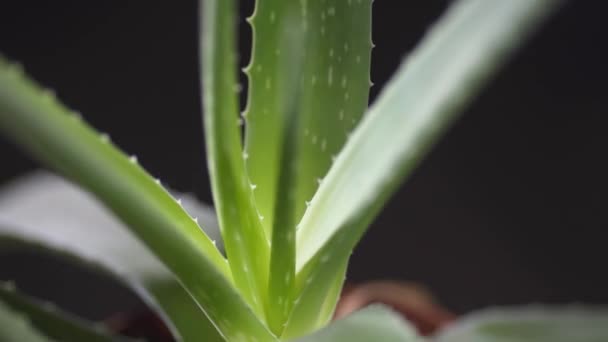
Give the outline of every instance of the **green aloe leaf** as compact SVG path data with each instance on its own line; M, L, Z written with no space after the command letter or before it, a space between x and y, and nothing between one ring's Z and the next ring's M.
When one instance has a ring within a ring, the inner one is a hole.
M301 31L301 25L298 21L296 13L285 13L292 16L281 30L285 57L275 67L283 76L278 80L277 87L284 90L284 95L281 99L280 108L281 135L277 144L281 146L279 160L278 184L276 197L282 200L275 202L273 226L271 233L271 254L269 280L266 310L269 324L275 334L280 335L292 306L292 297L295 278L295 226L294 213L298 204L292 184L295 180L298 172L296 161L299 153L297 142L291 138L296 135L301 117L297 113L299 102L299 95L302 89L299 80L302 76L303 52L303 43L306 39L306 32Z
M27 318L30 324L45 335L57 341L69 341L112 342L129 341L130 339L118 337L106 330L103 326L91 324L59 310L51 304L34 300L16 292L12 283L4 283L0 285L0 302Z
M0 301L0 341L17 341L40 342L51 342L52 340L42 334L35 329L23 315L17 312Z
M419 337L414 329L396 313L384 306L375 305L367 307L344 318L311 335L298 339L297 342L331 342L338 341L361 342L375 341L390 342L421 342L422 338Z
M371 42L371 1L290 1L262 0L257 2L254 13L249 20L253 31L253 46L251 62L245 71L249 79L249 101L244 116L246 120L245 153L248 173L254 189L257 208L262 216L266 234L271 237L271 257L267 317L274 332L279 334L293 304L293 286L295 270L295 230L298 222L332 162L333 157L341 147L367 106L369 85L369 73Z
M368 104L371 39L371 0L303 0L297 1L261 0L256 3L255 11L250 20L253 32L252 60L245 70L249 80L248 104L244 116L246 121L245 152L249 176L255 187L255 196L258 209L264 218L263 223L268 236L275 225L277 203L286 200L287 194L279 194L279 174L284 168L281 158L284 139L290 139L297 150L292 162L296 172L289 187L295 204L292 221L298 222L309 202L350 132L360 119ZM299 86L294 111L298 117L297 128L290 136L285 135L285 115L282 100L291 97L290 88L283 87L292 76L279 67L288 63L300 70L297 81ZM297 43L302 55L294 60L290 50L295 44L283 36L287 28L300 30L302 39Z
M236 58L235 29L236 22L235 11L236 6L234 0L208 0L200 2L201 18L201 34L200 39L205 133L208 163L215 206L217 211L225 247L235 281L237 287L261 318L264 314L263 307L268 273L269 245L255 209L253 194L245 168L242 151L239 117Z
M608 311L604 309L596 309L577 306L553 307L538 307L506 308L489 309L474 313L460 320L447 328L431 340L435 342L569 342L573 341L580 342L599 342L608 341Z
M215 328L169 270L135 238L129 234L127 229L88 194L62 179L51 174L39 172L25 177L0 190L0 242L3 250L11 248L40 250L62 257L68 261L108 275L134 290L149 307L162 318L178 341L198 341L201 335L209 341L223 341ZM184 196L183 203L191 215L198 217L199 221L209 230L217 229L213 211ZM209 231L211 237L218 234L213 231Z
M24 76L19 67L0 58L0 132L40 160L59 171L92 193L121 219L126 225L171 271L192 297L204 310L206 314L226 337L243 334L268 337L269 333L249 308L234 287L228 266L225 259L195 221L169 193L140 167L135 159L127 157L109 142L107 137L96 132L71 111L64 106L48 91L44 91Z
M559 2L551 0L530 1L526 0L501 1L497 0L463 0L455 2L405 61L353 133L324 180L301 221L297 239L297 261L298 283L302 293L294 310L287 329L297 334L305 330L305 323L313 313L311 305L323 301L336 273L340 271L358 240L392 193L456 116L459 111L501 64Z
M336 287L342 284L343 278L336 278L336 276L343 276L348 260L351 251L365 230L366 226L363 215L354 218L345 228L338 230L318 253L318 257L313 258L299 273L297 281L297 297L292 311L283 333L282 338L292 339L302 336L323 326L328 321L322 320L331 306L332 312L338 297Z

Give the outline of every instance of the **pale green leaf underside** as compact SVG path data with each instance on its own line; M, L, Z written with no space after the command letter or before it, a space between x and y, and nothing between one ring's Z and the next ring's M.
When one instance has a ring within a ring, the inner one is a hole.
M26 248L45 251L62 257L71 262L97 270L112 277L129 287L139 295L145 303L162 318L178 341L197 341L203 335L209 341L218 341L222 339L200 309L167 268L136 239L128 233L127 229L88 194L58 177L47 173L39 172L28 176L0 190L0 242L3 250L10 248ZM184 207L189 208L189 213L198 217L200 222L207 228L212 237L218 233L212 209L203 207L188 197L183 197Z
M538 307L533 306L518 308L490 309L477 312L463 318L450 327L431 340L435 342L601 342L608 341L608 310L573 306L569 307Z
M176 200L138 165L134 159L127 157L93 129L56 100L52 94L44 91L25 77L18 67L0 59L0 131L35 157L53 167L91 192L119 217L171 271L224 335L229 338L235 334L263 334L266 330L236 290L226 261L210 239L206 236L192 217L188 215Z
M359 120L368 105L371 40L371 0L302 0L298 1L268 0L258 0L251 21L253 32L252 60L246 70L249 80L248 106L244 114L246 119L245 152L249 176L255 187L255 196L258 209L264 218L263 223L268 235L273 227L276 203L291 197L295 203L292 221L297 222L330 166L334 155L338 153L350 132ZM286 84L292 83L291 76L282 66L300 69L296 85L298 89L294 112L298 117L297 126L292 135L284 137L291 140L296 149L293 168L297 172L289 187L290 193L284 192L283 198L277 198L279 174L283 167L280 162L286 120L282 100L292 97ZM299 30L302 39L295 44L284 37L284 32L291 29ZM298 47L303 56L293 57L293 45Z
M205 135L208 165L215 207L217 211L225 247L237 288L260 317L264 317L263 304L267 284L269 244L260 223L246 171L242 154L236 74L236 33L235 0L200 0L200 12L201 30L200 41Z
M56 341L76 341L99 342L126 342L131 340L112 334L101 326L97 326L72 316L47 303L40 302L16 292L12 284L8 283L0 284L0 302L9 307L27 319L33 327L45 335ZM11 329L7 327L0 326L0 330L5 329ZM20 341L27 341L25 340L15 340L15 342Z
M356 217L362 217L361 222L369 222L368 217L374 217L388 197L411 171L418 161L454 118L461 108L477 91L494 72L501 63L536 26L541 20L559 1L549 0L530 1L526 0L465 0L455 2L405 61L356 129L335 162L301 221L297 239L297 271L301 270L338 229L344 227L359 228L346 224Z
M51 342L52 340L48 338L35 329L29 322L26 317L16 311L13 310L2 302L0 302L0 341L17 341L40 342Z
M291 316L286 332L290 336L299 336L309 328L311 317L315 316L315 307L324 301L336 280L334 275L342 272L351 251L390 195L413 168L424 153L453 119L462 106L490 76L500 63L535 26L557 1L546 0L531 2L527 0L500 1L496 0L465 0L455 2L402 65L395 76L366 115L342 150L301 221L297 239L297 281L301 294Z
M420 342L423 340L418 337L414 329L396 313L386 307L376 305L365 308L349 316L335 322L321 330L309 336L297 340L297 342L334 342L338 341L359 342L379 341L386 342Z

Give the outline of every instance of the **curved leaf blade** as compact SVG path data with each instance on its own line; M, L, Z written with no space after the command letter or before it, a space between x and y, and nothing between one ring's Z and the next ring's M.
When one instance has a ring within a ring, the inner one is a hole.
M17 341L40 342L50 342L53 341L39 332L33 327L32 327L24 316L13 310L2 302L0 302L0 340L5 341Z
M297 270L299 271L335 233L355 216L374 217L381 207L378 203L384 203L455 117L461 107L472 97L497 69L507 57L560 1L554 0L529 1L525 0L502 1L498 0L463 0L455 2L414 51L405 61L356 129L335 162L300 223L297 240Z
M234 287L226 260L207 236L174 198L139 166L134 158L128 158L104 138L59 102L50 92L41 90L35 83L27 79L17 67L0 58L0 132L22 147L33 156L59 171L92 193L121 219L126 225L176 276L179 281L226 337L242 332L233 330L236 325L248 330L252 336L268 336L266 329L242 299Z
M297 340L299 342L331 342L338 341L361 342L375 341L390 342L421 342L424 340L418 336L413 328L396 313L386 307L378 305L373 305L360 310L347 317L338 321L315 333Z
M114 335L107 331L101 326L86 322L61 311L51 305L37 301L31 298L26 297L16 292L12 284L8 283L0 284L0 302L8 306L15 311L27 318L30 324L45 335L55 340L60 341L118 342L122 341L127 342L129 339Z
M260 317L264 316L263 304L267 281L269 253L269 245L256 212L253 195L246 172L242 153L236 79L235 9L236 5L233 0L201 0L199 4L201 21L200 51L201 58L204 116L204 123L209 173L210 173L214 200L231 269L237 287Z
M86 193L56 176L45 172L38 172L27 176L3 188L0 192L0 242L4 242L3 249L9 247L42 250L62 257L67 260L99 271L112 277L134 290L150 308L156 312L165 322L177 340L184 341L197 341L204 335L208 341L218 341L223 340L204 314L167 268L136 239L132 236L122 224ZM191 214L196 215L208 230L217 229L212 210L184 197L184 207L189 208ZM214 236L217 232L210 231L209 235Z
M438 334L432 341L439 342L567 342L573 341L580 342L599 342L608 340L608 308L587 308L580 306L551 307L533 306L518 308L499 308L483 310L472 314L458 321Z
M455 2L412 54L408 57L354 132L335 162L300 223L297 239L297 260L298 284L301 294L290 318L287 330L296 335L311 329L307 325L316 305L322 304L335 281L334 275L342 270L352 250L382 206L423 155L454 118L457 111L492 74L506 57L540 22L558 2L550 0L535 1L519 0L509 1L463 0Z

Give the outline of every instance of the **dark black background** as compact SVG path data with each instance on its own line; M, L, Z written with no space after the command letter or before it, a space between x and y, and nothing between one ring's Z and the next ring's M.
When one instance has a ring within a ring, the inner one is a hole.
M608 303L607 244L608 210L606 113L607 53L606 5L604 1L570 1L518 54L468 108L464 116L442 140L389 203L353 255L349 278L353 282L387 277L424 283L449 307L459 312L496 304L584 301L590 303ZM89 1L37 2L20 1L0 4L0 51L12 59L21 61L28 73L43 84L55 90L61 99L101 131L109 132L113 140L126 151L137 155L143 166L175 189L195 192L203 201L211 201L205 167L198 88L196 3L192 1ZM67 307L96 319L117 308L137 305L124 289L98 278L79 272L35 255L7 255L0 260L0 279L17 278L21 287L34 294L63 302ZM401 1L377 0L374 9L373 98L397 66L446 6L446 1ZM39 166L5 140L0 140L0 179L2 183ZM241 21L241 64L248 62L249 28ZM241 20L252 11L252 1L244 1Z

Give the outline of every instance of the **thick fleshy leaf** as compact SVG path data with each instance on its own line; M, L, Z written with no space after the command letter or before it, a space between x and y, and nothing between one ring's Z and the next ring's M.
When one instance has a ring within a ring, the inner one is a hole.
M263 306L268 274L269 246L255 208L253 194L246 171L242 151L238 100L235 31L236 22L235 11L235 0L201 0L199 5L201 12L201 31L200 40L205 134L208 164L213 193L214 203L218 216L226 251L237 287L260 317L264 316Z
M276 71L282 75L277 81L275 86L283 91L279 106L280 135L276 143L279 147L279 170L277 177L276 198L282 199L275 202L274 213L272 220L273 227L271 231L271 255L267 302L266 309L269 325L275 334L280 335L293 303L293 287L295 279L295 243L296 223L294 214L297 208L298 201L294 187L299 172L297 162L300 153L296 138L302 117L298 114L300 95L303 86L299 81L303 75L304 55L304 43L307 38L307 32L302 31L301 24L297 18L301 15L294 13L282 13L292 19L284 19L286 23L281 30L281 45L284 51L283 56L275 67Z
M294 327L310 320L308 316L314 314L311 304L323 301L335 274L340 271L359 238L390 196L453 119L462 107L488 79L504 60L559 2L552 0L529 1L525 0L502 1L498 0L462 0L454 2L448 11L430 31L412 54L408 57L358 126L336 160L312 201L301 222L297 238L297 260L298 284L303 290L290 320L296 332L302 333L304 327ZM307 290L307 287L317 287L315 291Z
M269 336L267 331L234 287L227 261L195 221L169 193L138 164L136 159L127 157L108 141L107 136L98 134L78 116L61 104L50 91L44 91L25 76L19 67L0 58L0 132L35 157L54 168L92 193L108 208L112 210L126 225L171 271L192 297L204 310L225 337L239 336L244 333L253 336Z
M0 341L17 341L40 342L51 342L52 340L37 331L29 322L25 316L13 310L2 302L0 302Z
M299 1L259 0L251 20L253 35L252 59L245 71L249 79L248 105L244 115L246 120L245 151L250 179L256 186L255 193L256 203L260 212L265 218L263 223L267 233L272 230L275 217L276 203L285 200L288 194L277 197L279 173L284 168L280 160L284 143L277 143L286 138L292 140L297 149L293 161L296 174L289 187L295 204L293 221L297 222L330 166L333 158L342 147L348 134L360 119L368 104L370 59L371 49L371 0L305 0ZM299 86L294 111L299 118L295 132L291 135L285 135L285 115L282 101L293 96L284 85L290 83L292 75L285 73L282 67L291 63L292 68L302 69L296 82ZM285 39L284 32L293 29L300 31L298 46L303 55L293 60L292 51L295 42Z
M222 341L215 328L207 319L204 314L167 268L136 239L130 234L124 226L88 194L58 177L45 172L37 172L7 186L0 191L0 241L3 249L12 248L29 248L46 251L62 257L71 262L77 263L109 275L131 288L147 303L149 307L160 315L178 340L187 341L198 341L201 335L210 341ZM210 236L217 236L218 232L213 211L197 203L194 199L184 196L183 201L184 205L208 230Z
M551 307L534 306L518 308L489 309L474 313L456 322L433 338L433 342L575 342L601 342L608 341L608 308L589 308L573 306L567 307Z
M256 206L264 218L263 223L267 235L271 237L271 261L267 315L273 332L280 333L292 305L295 268L295 234L296 226L309 201L331 164L333 155L337 153L367 106L369 85L369 68L371 44L371 1L291 1L261 0L256 3L256 9L250 20L253 32L252 60L245 71L249 78L249 101L244 116L246 120L246 145L247 167L251 181L255 188Z
M417 334L414 328L405 321L396 313L384 306L374 305L365 308L331 324L325 328L315 333L297 340L299 342L331 342L338 341L361 342L375 341L390 342L420 342L423 340Z
M13 284L9 283L0 284L0 302L27 318L31 325L46 336L58 341L76 341L99 342L126 342L132 340L112 334L102 326L87 322L61 311L50 303L44 303L25 296L16 292ZM0 329L9 329L11 328L0 327Z

